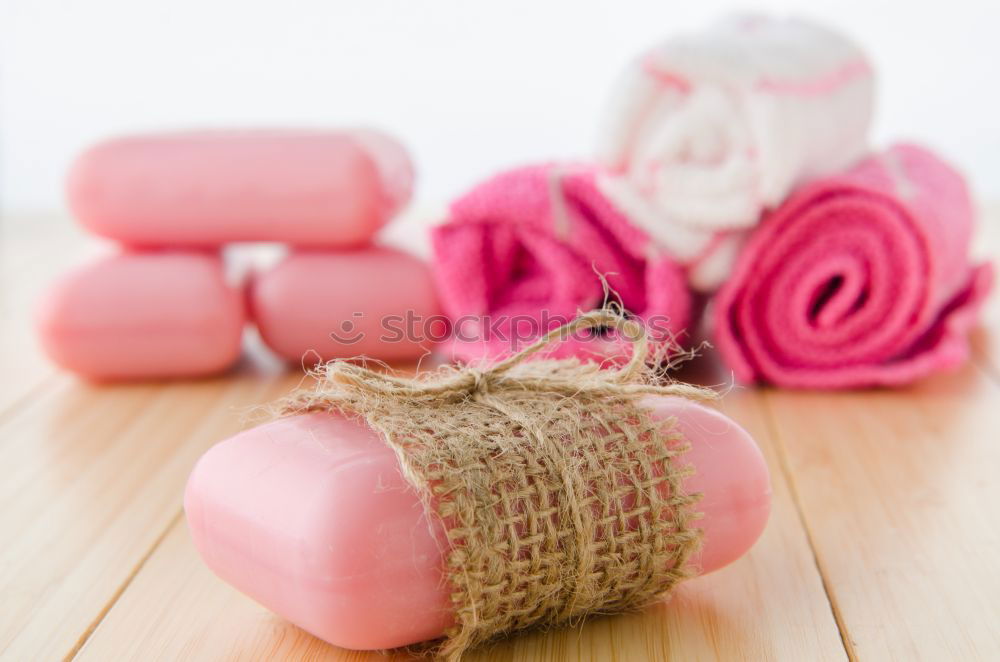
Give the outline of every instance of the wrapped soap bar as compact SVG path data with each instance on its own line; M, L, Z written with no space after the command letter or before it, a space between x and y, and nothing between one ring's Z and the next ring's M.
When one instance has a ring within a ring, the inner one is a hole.
M296 251L272 268L255 274L248 289L251 314L265 343L280 356L295 363L364 356L381 360L415 360L430 352L436 339L447 332L443 318L437 317L439 310L432 279L427 265L416 257L391 248L375 247L346 252Z
M68 201L77 219L88 231L129 245L150 246L215 246L232 241L273 241L308 246L347 247L364 245L411 197L413 166L404 148L395 139L374 130L259 130L210 130L130 136L112 139L92 147L77 159L68 181Z
M746 552L762 532L770 510L770 484L764 458L748 434L723 415L680 396L700 393L685 385L656 386L639 378L644 357L638 352L626 366L616 371L568 360L525 363L523 354L483 370L447 368L425 380L383 376L346 362L333 362L315 389L297 393L285 403L291 415L234 436L209 450L194 469L185 494L185 510L196 547L211 570L242 591L325 641L352 649L379 649L444 638L437 651L455 660L470 645L532 625L550 625L641 606L692 574L721 568ZM596 314L590 321L604 324L610 319Z
M65 369L94 380L145 379L200 376L220 372L234 363L240 354L242 331L245 319L242 291L226 281L221 258L215 254L192 252L155 252L115 254L67 273L49 289L36 310L36 329L43 348L52 360Z

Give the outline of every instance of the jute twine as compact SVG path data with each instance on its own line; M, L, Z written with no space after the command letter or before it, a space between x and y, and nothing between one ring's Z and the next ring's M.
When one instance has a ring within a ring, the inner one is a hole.
M701 542L694 505L701 495L684 493L681 482L692 470L675 459L689 449L671 420L657 420L638 402L646 395L675 395L703 400L715 394L683 383L668 383L648 364L649 342L642 326L607 309L584 314L516 354L485 369L446 367L411 379L383 374L347 361L333 361L321 368L317 387L297 391L281 402L282 414L327 410L362 418L396 452L404 476L420 495L428 512L439 518L448 542L444 572L451 589L455 623L431 651L447 660L458 660L467 649L502 634L530 627L572 624L589 615L617 613L643 607L669 591L690 573L686 562ZM614 369L574 360L526 360L570 333L597 327L613 329L632 344L630 360Z

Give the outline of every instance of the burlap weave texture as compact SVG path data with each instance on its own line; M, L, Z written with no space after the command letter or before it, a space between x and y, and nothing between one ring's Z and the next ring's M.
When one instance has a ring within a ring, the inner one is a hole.
M675 421L658 419L640 403L648 395L678 395L695 398L711 397L711 393L685 384L663 382L647 364L647 341L639 325L608 311L595 311L579 318L561 333L597 326L614 328L634 342L630 362L616 369L570 360L524 360L558 338L556 331L522 352L485 370L449 367L414 379L388 376L342 360L327 364L316 388L301 390L283 401L286 414L328 409L359 417L380 434L398 456L403 474L421 496L428 511L440 520L447 539L444 573L452 591L455 624L432 652L455 661L470 647L517 630L574 623L589 615L616 613L640 608L668 592L691 572L686 562L700 542L695 505L699 495L685 494L681 483L691 470L680 459L688 445L675 430Z

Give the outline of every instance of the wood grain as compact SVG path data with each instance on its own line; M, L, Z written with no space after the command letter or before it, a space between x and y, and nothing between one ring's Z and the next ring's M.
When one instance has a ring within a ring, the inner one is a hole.
M726 570L687 583L670 602L636 615L599 619L579 628L514 638L473 656L471 660L660 660L673 659L836 660L845 658L840 637L798 515L782 476L774 476L774 512L765 535L749 555ZM164 545L157 550L81 650L81 660L134 659L300 659L304 658L337 660L382 659L376 654L362 655L325 645L275 618L204 570L181 522L177 523ZM729 414L747 426L761 443L772 465L775 459L755 392L739 392L724 403Z
M987 323L974 338L975 362L958 373L899 390L820 393L736 389L721 406L759 439L772 471L775 511L762 539L747 557L726 569L685 584L671 601L639 614L593 620L578 628L516 637L469 657L478 661L651 660L1000 659L1000 483L995 476L1000 459L1000 303L995 296L988 304ZM285 392L299 378L254 355L230 375L210 380L95 387L56 372L38 352L30 327L30 308L48 279L103 246L85 241L64 221L52 226L40 224L5 225L0 236L0 356L4 377L0 385L0 659L13 661L76 658L87 660L403 660L406 656L343 651L311 637L225 585L204 567L191 544L181 510L182 488L195 459L212 443L244 426L246 408ZM979 254L997 257L1000 238L995 213L980 240ZM709 361L702 380L724 382Z
M859 659L942 660L996 659L1000 649L1000 534L1000 483L995 476L1000 465L1000 387L971 364L957 374L929 380L910 389L830 394L771 391L765 396L819 563L852 649Z
M4 615L0 623L0 650L7 659L18 660L55 660L72 653L113 602L179 512L182 487L195 460L214 441L240 428L240 416L233 410L271 398L288 387L287 378L248 376L180 384L91 387L67 377L0 425L0 466L4 467L4 480L0 485L0 529L10 535L0 549L0 586Z

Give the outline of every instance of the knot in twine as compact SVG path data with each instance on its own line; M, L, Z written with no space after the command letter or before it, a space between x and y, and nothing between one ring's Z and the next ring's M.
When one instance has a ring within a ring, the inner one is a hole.
M679 458L689 448L672 419L659 418L640 401L646 396L665 395L702 399L715 397L714 391L664 379L650 364L650 341L642 325L608 309L581 315L508 358L483 368L449 366L411 378L383 374L344 360L332 361L319 370L317 386L293 393L280 403L283 415L325 410L359 418L380 434L397 455L403 475L420 496L429 515L437 519L446 540L443 573L451 591L454 624L429 651L448 660L458 660L469 647L523 628L575 623L589 615L616 613L640 608L668 592L691 572L685 563L701 542L694 505L701 495L684 493L683 481L692 471ZM572 333L591 328L612 329L632 345L629 360L613 368L576 360L527 360Z
M413 378L384 374L346 360L333 360L321 368L319 376L324 382L319 389L300 394L296 399L302 409L310 409L312 398L339 399L348 394L422 401L436 400L450 402L470 398L479 399L492 392L512 391L562 394L568 396L583 395L670 395L700 400L716 398L713 390L678 382L662 383L662 378L646 364L650 354L650 339L642 325L611 310L601 309L579 315L572 321L547 333L530 346L484 369L445 366L442 370L426 372ZM631 344L632 351L628 362L616 369L609 369L596 362L581 362L575 359L526 361L534 355L577 332L594 328L606 328L617 332Z

